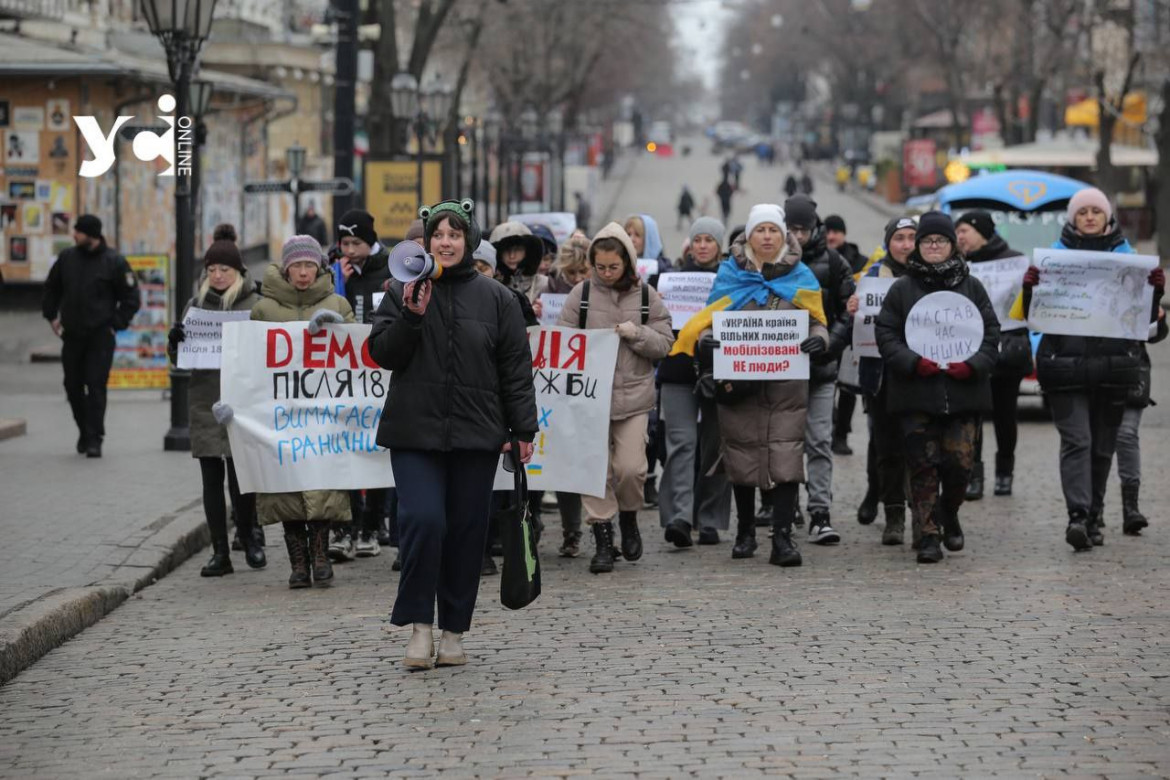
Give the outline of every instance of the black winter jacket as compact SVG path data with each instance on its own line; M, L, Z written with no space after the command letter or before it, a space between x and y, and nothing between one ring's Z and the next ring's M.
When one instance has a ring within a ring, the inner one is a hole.
M1031 373L1033 369L1032 350L1027 328L1019 328L1005 331L1001 329L999 346L996 364L993 373L998 376L1025 376ZM1001 236L995 234L982 248L965 257L970 264L1006 259L1023 255L1011 248Z
M1123 339L1044 334L1036 354L1037 377L1044 393L1082 392L1097 389L1130 397L1136 394L1141 383L1142 342ZM1069 223L1065 226L1058 244L1062 248L1093 251L1128 251L1128 244L1115 224L1104 235L1087 237L1077 233ZM1030 297L1025 296L1026 305L1030 305ZM1155 312L1159 302L1155 300Z
M967 274L957 286L948 288L932 286L911 267L904 276L894 283L886 297L875 325L878 346L885 364L887 410L893 413L922 412L933 415L949 415L977 413L991 410L990 374L995 364L999 334L998 321L989 297L979 280ZM965 381L959 381L942 372L928 378L917 376L916 369L920 356L908 347L905 337L906 319L916 302L927 295L945 289L970 299L980 311L984 326L983 341L977 353L966 361L974 371L972 377Z
M371 254L359 269L355 264L354 271L345 282L345 296L354 312L356 322L364 324L372 324L376 307L373 302L373 295L385 291L387 282L392 278L388 266L388 250L383 246L377 253Z
M658 384L675 384L694 385L698 379L694 358L685 354L664 357L658 365L656 377ZM692 256L688 254L682 261L682 266L678 271L691 273L698 272L715 274L718 270L719 262L707 267L701 266L695 262Z
M821 286L824 310L829 327L829 348L820 358L811 361L810 378L811 382L827 382L836 381L841 353L852 341L852 317L847 310L848 300L854 293L856 288L851 267L839 253L826 247L824 226L819 226L807 246L803 249L802 260L813 272Z
M847 242L842 245L840 249L836 250L849 265L854 274L860 273L865 267L868 261L868 257L861 252L857 244L851 242Z
M44 317L51 321L60 317L66 338L104 329L122 330L127 328L141 304L140 292L135 275L124 257L103 242L93 251L77 246L62 251L51 268L44 286L42 306Z
M419 317L403 306L403 283L394 280L375 315L369 343L371 358L393 372L376 441L390 449L499 451L510 435L530 443L538 430L531 356L527 332L514 294L501 283L475 272L469 257L433 282L432 298L424 315Z

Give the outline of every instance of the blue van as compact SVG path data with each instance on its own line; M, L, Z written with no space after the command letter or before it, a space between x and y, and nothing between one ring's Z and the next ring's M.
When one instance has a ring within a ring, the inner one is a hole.
M966 211L981 209L991 212L997 231L1011 247L1031 257L1033 248L1051 246L1059 237L1065 221L1067 205L1073 194L1090 185L1067 177L1035 170L1017 169L1003 172L973 176L966 181L944 187L928 197L931 206L957 217Z

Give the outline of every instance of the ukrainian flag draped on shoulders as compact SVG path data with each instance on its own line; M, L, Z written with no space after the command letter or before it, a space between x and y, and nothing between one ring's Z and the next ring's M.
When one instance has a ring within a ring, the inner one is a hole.
M802 262L798 261L787 274L768 280L758 271L741 269L730 256L719 267L706 307L692 316L679 333L670 355L685 354L694 356L699 336L712 326L714 312L740 310L752 302L761 307L766 305L769 295L773 295L809 312L810 317L827 326L820 286L814 273Z

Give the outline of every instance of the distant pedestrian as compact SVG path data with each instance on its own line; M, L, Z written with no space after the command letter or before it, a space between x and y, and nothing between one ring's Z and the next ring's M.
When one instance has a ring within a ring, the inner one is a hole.
M732 197L735 190L729 180L725 177L718 186L715 192L720 202L722 217L724 223L729 222L732 205Z
M827 216L824 220L825 240L827 248L835 251L849 264L852 274L859 275L865 268L868 259L860 251L857 245L847 240L846 223L842 217L836 214ZM851 389L839 384L833 420L832 452L836 455L852 455L853 451L848 442L848 437L851 432L852 420L856 406L857 397Z
M806 168L802 173L800 184L800 189L803 194L811 196L813 194L814 186L811 177Z
M325 322L354 322L353 310L345 298L333 292L333 281L319 243L310 236L299 235L289 238L283 245L280 260L272 263L266 269L262 287L262 299L252 308L251 319L255 321L276 322L310 321L309 332L316 333ZM353 519L348 494L343 490L310 490L284 493L262 493L257 495L257 515L262 524L282 523L291 569L289 588L331 585L334 575L328 552L330 523L348 523Z
M106 386L115 351L115 331L126 329L142 303L136 277L124 257L108 245L102 235L102 223L98 217L88 214L79 217L74 226L74 246L62 251L50 270L44 286L42 307L44 317L50 321L54 333L62 339L61 359L66 393L79 434L75 450L92 458L101 458L107 394Z
M786 197L790 198L798 192L799 188L799 183L795 175L790 173L785 180L784 190Z
M684 185L677 205L678 217L676 224L676 229L682 230L684 225L692 220L692 214L695 203L694 198L688 187Z
M225 476L233 510L238 537L245 551L246 562L252 568L262 568L267 564L264 548L256 532L256 494L241 494L226 429L215 417L212 409L220 399L220 369L196 369L191 371L188 389L189 425L192 456L199 461L203 490L203 505L212 545L212 556L200 572L203 577L219 577L233 572L227 530L227 508L224 497ZM212 243L203 258L203 273L196 295L187 303L182 320L173 324L168 337L168 356L172 363L177 363L179 346L186 338L183 321L191 308L224 311L250 311L260 299L244 266L239 249L232 240L220 239ZM217 229L219 236L228 234Z
M488 532L492 489L502 447L514 440L523 463L530 461L538 426L529 342L519 304L513 292L476 271L473 256L482 236L468 202L444 201L424 211L426 247L443 271L436 279L407 284L393 281L376 315L369 341L370 356L381 366L393 372L376 443L389 449L399 496L399 538L403 567L391 618L393 626L413 625L403 662L407 668L420 669L468 663L462 640L473 619ZM437 602L441 635L436 655L433 634Z
M575 215L577 228L582 231L585 235L588 235L592 209L589 200L580 192L575 192L574 196L576 204L576 211Z
M313 236L323 248L328 244L329 232L326 223L318 214L314 203L310 202L297 224L297 234Z

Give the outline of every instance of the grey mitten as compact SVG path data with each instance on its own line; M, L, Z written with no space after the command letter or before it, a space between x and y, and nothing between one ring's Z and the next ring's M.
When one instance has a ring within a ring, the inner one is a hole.
M309 322L308 330L311 335L316 335L325 323L342 323L345 321L343 316L334 311L322 308L314 312Z
M224 425L230 422L233 418L234 413L232 407L221 400L215 402L211 408L213 416L219 424Z

